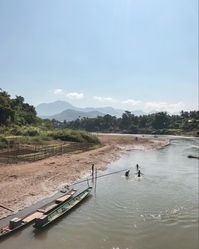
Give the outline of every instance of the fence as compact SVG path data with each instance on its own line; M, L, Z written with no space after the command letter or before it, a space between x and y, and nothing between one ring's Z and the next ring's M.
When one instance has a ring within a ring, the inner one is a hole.
M87 150L92 147L93 147L93 145L88 143L81 143L71 142L69 143L60 144L46 145L38 146L34 145L30 145L18 144L14 147L13 148L9 148L0 152L0 163L16 163L22 161L35 161L39 160L56 155L60 155L65 153L74 152L74 151L77 153L82 151Z

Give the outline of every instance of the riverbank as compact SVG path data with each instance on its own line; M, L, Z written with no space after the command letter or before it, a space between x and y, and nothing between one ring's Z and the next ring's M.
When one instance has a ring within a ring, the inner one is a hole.
M142 137L136 138L135 136L127 135L110 135L100 134L98 136L102 144L102 147L97 149L76 154L72 153L69 153L58 156L51 157L40 161L29 163L24 163L8 165L0 165L0 176L1 180L0 185L0 204L12 209L16 212L35 203L59 190L62 186L73 182L90 171L92 162L94 163L96 168L102 170L106 168L108 164L117 159L125 152L136 149L142 150L157 149L162 147L168 145L169 141L164 139L156 138L146 138ZM11 212L0 207L0 219L11 214Z

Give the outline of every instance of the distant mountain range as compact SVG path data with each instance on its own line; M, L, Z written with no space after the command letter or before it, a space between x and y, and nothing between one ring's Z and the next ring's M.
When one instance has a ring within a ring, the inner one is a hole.
M76 120L74 119L86 117L90 118L94 118L98 116L103 116L107 114L114 116L119 117L123 114L125 110L119 109L115 109L111 107L101 107L97 108L91 107L82 108L76 107L65 101L54 101L56 102L48 103L43 103L37 106L36 109L38 115L42 118L55 119L61 121L65 121L63 120L69 121ZM145 114L144 112L140 111L133 111L132 113L136 115L141 115Z
M82 112L74 110L68 109L58 114L47 117L50 119L55 119L59 121L65 121L63 120L70 121L75 120L79 118L81 119L81 118L85 117L90 118L94 118L98 116L103 116L106 114L96 111Z

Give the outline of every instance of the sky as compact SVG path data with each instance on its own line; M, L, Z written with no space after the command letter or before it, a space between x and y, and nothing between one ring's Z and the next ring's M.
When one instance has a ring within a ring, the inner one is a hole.
M161 111L177 112L183 109L188 110L198 109L198 0L192 0L74 0L0 0L0 88L9 92L11 96L20 95L24 97L26 102L35 105L45 102L51 102L57 100L65 100L79 107L94 106L111 106L122 109L150 111L154 110Z

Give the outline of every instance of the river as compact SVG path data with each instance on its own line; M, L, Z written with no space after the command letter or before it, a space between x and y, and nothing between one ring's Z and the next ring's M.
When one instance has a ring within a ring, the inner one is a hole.
M99 172L99 175L127 168L131 169L129 179L125 178L123 173L119 173L104 177L98 179L96 191L91 194L93 195L58 222L46 230L36 234L31 226L19 232L0 243L0 249L7 249L15 248L24 249L130 249L198 249L198 232L199 228L198 221L199 216L198 197L198 185L199 161L196 159L190 159L186 157L190 154L197 155L199 148L198 139L194 138L190 139L177 138L172 140L170 145L160 150L140 151L136 150L128 152L118 160L110 164L108 168L105 172ZM140 179L135 178L135 165L138 163L144 175Z

